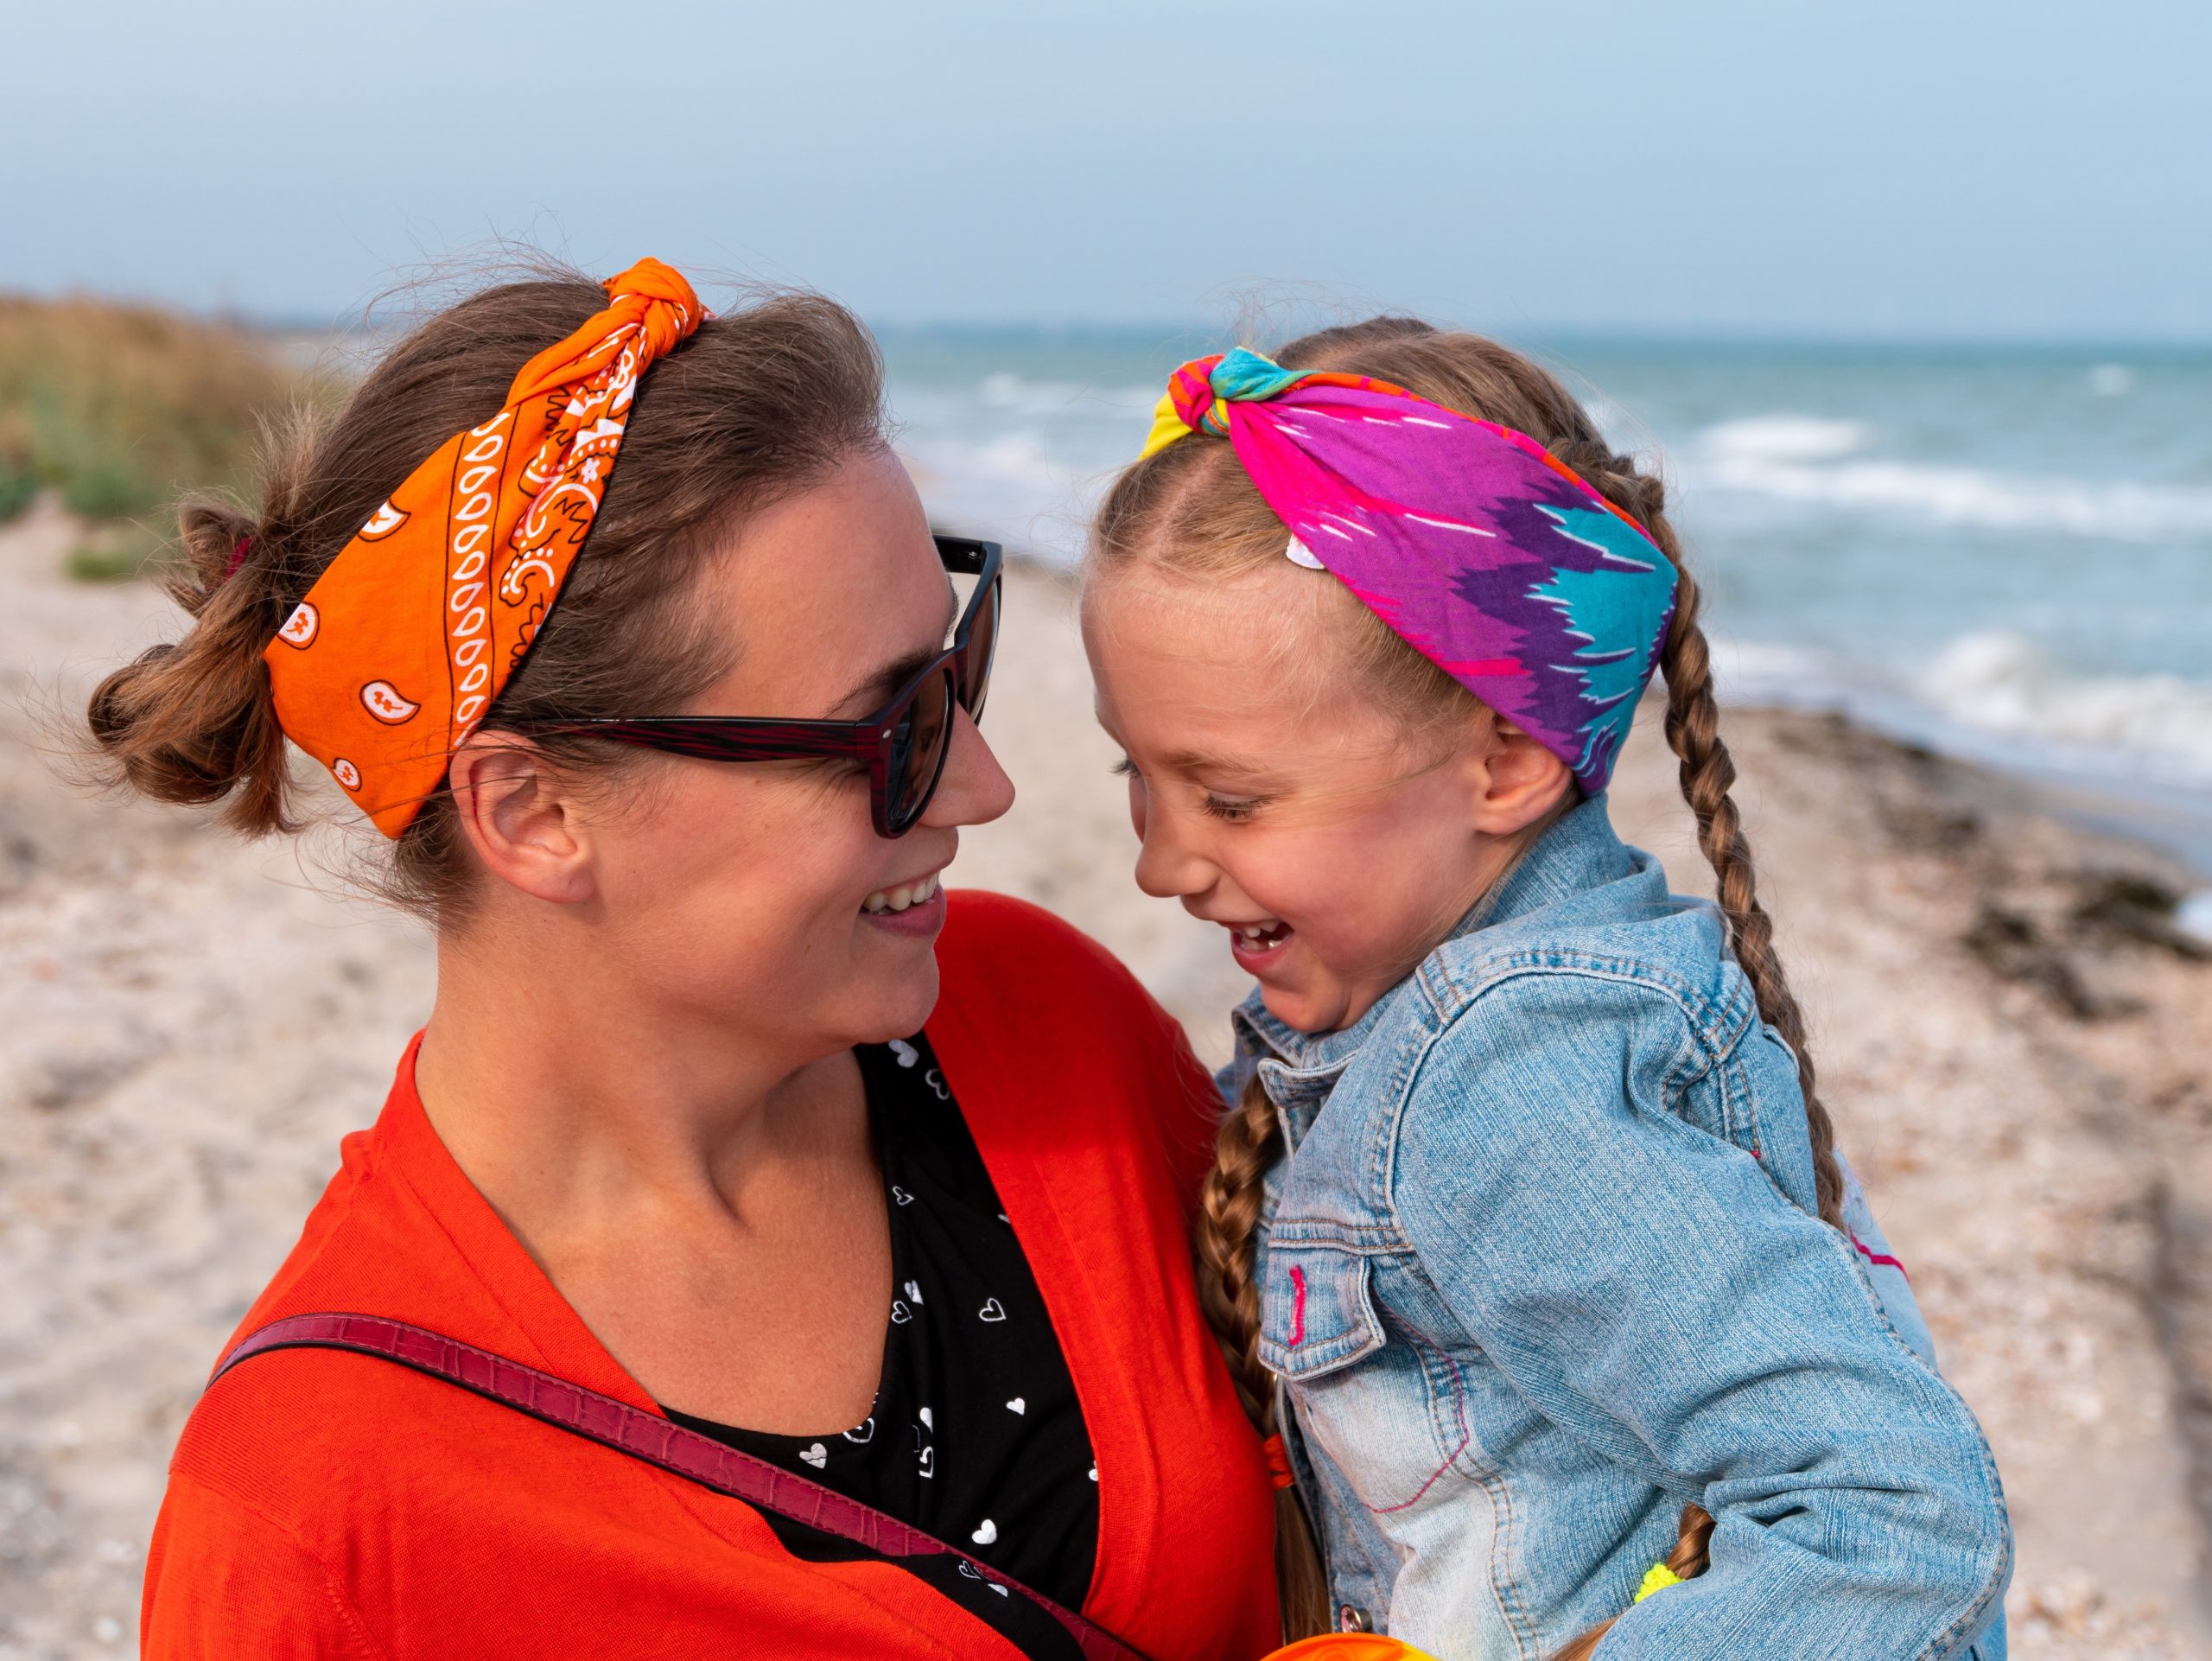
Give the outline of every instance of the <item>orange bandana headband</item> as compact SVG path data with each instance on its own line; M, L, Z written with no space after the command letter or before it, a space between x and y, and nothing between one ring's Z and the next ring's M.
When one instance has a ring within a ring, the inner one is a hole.
M291 741L321 762L388 837L399 837L446 774L453 752L474 732L526 653L588 534L615 461L639 381L648 366L693 334L702 314L690 284L673 269L648 258L606 283L608 307L522 368L497 415L449 441L414 471L331 563L265 650L280 726Z

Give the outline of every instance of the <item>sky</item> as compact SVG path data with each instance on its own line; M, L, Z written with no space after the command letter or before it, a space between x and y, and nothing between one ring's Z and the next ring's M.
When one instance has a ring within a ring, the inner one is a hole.
M1513 334L2056 341L2212 341L2212 6L2201 0L1658 0L1497 4L1487 0L1150 0L629 5L206 1L189 6L23 0L0 41L0 291L81 289L315 325L340 319L402 277L518 238L605 274L648 251L691 271L826 289L880 323L1211 323L1260 298L1402 309Z

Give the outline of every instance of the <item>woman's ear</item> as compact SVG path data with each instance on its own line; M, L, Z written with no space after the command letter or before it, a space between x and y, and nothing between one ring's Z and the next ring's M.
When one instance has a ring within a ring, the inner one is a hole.
M1474 830L1482 834L1496 837L1511 836L1535 824L1553 811L1573 787L1573 775L1565 762L1517 727L1498 718L1492 724L1490 748L1478 778L1474 811Z
M576 904L591 898L595 889L588 838L575 802L537 748L514 735L480 731L467 740L454 758L448 778L460 822L474 853L489 874L525 894L553 903Z

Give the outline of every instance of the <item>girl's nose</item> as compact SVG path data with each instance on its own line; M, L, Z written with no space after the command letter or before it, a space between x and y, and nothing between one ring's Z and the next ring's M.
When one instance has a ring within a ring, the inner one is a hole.
M1216 880L1211 864L1174 831L1170 815L1150 811L1141 817L1138 830L1141 840L1134 880L1142 892L1157 899L1180 899L1204 892Z
M954 729L942 779L920 822L928 826L944 828L987 824L1003 816L1014 802L1015 788L972 719L962 710L956 710Z

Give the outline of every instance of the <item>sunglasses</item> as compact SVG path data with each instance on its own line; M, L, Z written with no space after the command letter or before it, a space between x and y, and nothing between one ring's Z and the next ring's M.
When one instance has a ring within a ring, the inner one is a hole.
M978 576L946 650L916 673L879 711L852 721L711 716L601 718L545 722L540 730L582 734L704 760L732 763L846 757L868 763L874 828L885 838L899 838L919 819L938 789L950 748L956 704L975 722L982 718L993 662L1001 605L1002 548L998 543L939 535L933 538L947 573Z

